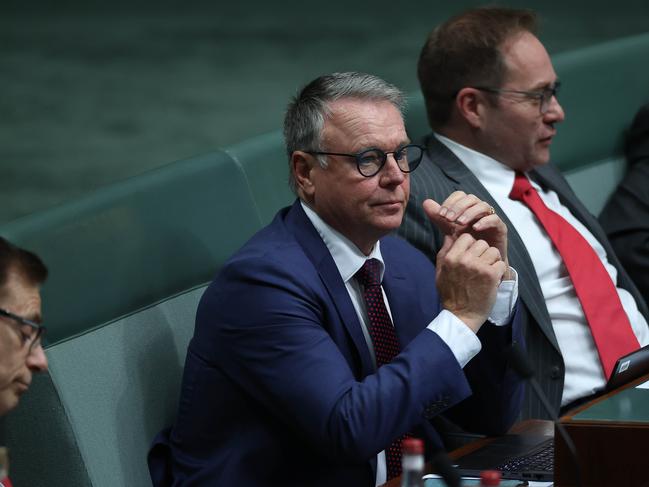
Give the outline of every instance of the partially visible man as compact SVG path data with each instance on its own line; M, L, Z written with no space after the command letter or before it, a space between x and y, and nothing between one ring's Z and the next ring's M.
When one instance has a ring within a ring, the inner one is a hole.
M625 146L625 154L628 166L627 174L607 203L599 217L599 219L622 263L646 300L649 296L649 104L645 104L637 113L626 137Z
M442 247L444 237L420 208L426 197L441 201L457 190L473 196L447 202L439 212L462 223L462 207L473 198L488 201L509 227L508 255L512 266L518 270L527 352L556 414L592 397L603 389L617 357L649 343L646 304L620 265L597 221L581 203L557 168L550 164L550 145L565 114L557 99L559 81L546 50L536 36L536 17L531 11L492 7L472 9L449 20L430 33L419 57L418 75L433 133L424 140L427 150L419 170L413 174L411 196L400 234L433 258ZM539 400L529 393L523 409L523 417L547 417Z
M30 385L33 373L47 371L47 359L41 344L42 333L44 329L41 325L41 310L40 287L47 277L47 269L39 258L31 252L17 247L0 236L0 324L0 398L0 416L17 406L21 395L26 392Z
M386 236L400 225L409 194L409 174L420 162L422 149L409 142L402 119L402 93L377 77L358 73L339 73L318 78L306 86L290 105L284 123L292 186L299 198L246 244L227 263L203 295L198 310L194 335L188 350L178 413L173 428L159 435L148 458L154 485L339 486L375 486L399 474L401 440L407 433L425 438L428 453L442 446L429 419L445 411L468 429L489 433L504 432L517 417L523 388L509 367L503 350L520 337L516 318L512 324L517 289L514 272L506 265L506 227L486 203L474 199L464 212L471 229L490 242L451 229L453 225L437 213L438 203L426 201L426 208L448 233L435 268L426 257L400 238Z
M41 344L41 339L44 328L40 325L41 317L41 304L39 288L47 276L47 270L43 263L35 254L15 246L0 236L0 416L17 406L21 395L27 391L31 383L33 374L47 370L47 359ZM7 458L6 449L2 448L0 455L0 486L10 487L11 483L7 477Z

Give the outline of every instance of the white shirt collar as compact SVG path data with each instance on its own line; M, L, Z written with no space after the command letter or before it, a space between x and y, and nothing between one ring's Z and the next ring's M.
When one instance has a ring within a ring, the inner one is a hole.
M367 259L375 258L381 262L381 280L383 279L384 269L384 264L380 250L380 241L376 242L369 256L365 256L349 239L326 223L315 211L302 201L300 203L307 216L318 232L333 258L335 263L342 278L345 283L349 281L363 265Z
M504 164L486 155L476 151L437 133L433 133L435 137L458 157L485 187L490 194L496 199L500 197L508 197L513 185L516 172ZM538 191L541 187L533 181L531 181L533 187Z

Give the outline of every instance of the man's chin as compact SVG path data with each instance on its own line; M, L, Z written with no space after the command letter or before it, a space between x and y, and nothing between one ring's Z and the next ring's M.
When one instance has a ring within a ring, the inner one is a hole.
M534 169L548 164L550 159L548 153L548 156L540 157L532 159L534 160L529 160L524 163L521 168L515 169L526 173Z
M403 212L393 215L387 216L381 219L377 226L381 229L383 234L388 234L396 230L400 227L403 217Z
M4 390L0 395L0 417L18 406L19 400L19 396L13 392Z
M542 166L548 164L550 160L550 148L548 143L548 145L540 148L533 156L531 162L534 167Z

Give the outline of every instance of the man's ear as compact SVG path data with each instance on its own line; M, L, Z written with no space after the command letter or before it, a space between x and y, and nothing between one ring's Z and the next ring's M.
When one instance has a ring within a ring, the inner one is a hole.
M291 166L296 184L297 191L300 196L307 201L311 200L315 191L315 187L312 178L312 174L313 164L316 163L315 157L302 151L294 151L291 156Z
M483 93L475 88L465 87L458 92L455 100L455 104L461 118L463 118L472 128L480 128L483 123L484 107L487 101Z

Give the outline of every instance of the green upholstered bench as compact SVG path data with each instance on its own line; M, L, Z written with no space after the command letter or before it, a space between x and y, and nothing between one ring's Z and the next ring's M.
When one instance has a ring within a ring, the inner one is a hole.
M54 343L211 279L221 263L262 225L243 171L225 152L220 151L184 161L177 162L101 189L79 200L18 220L0 228L1 235L39 254L50 269L50 276L43 289L43 304L49 343Z
M49 336L46 352L50 363L50 373L38 375L16 411L3 418L4 441L12 453L12 478L17 486L80 486L150 485L145 459L148 446L155 433L171 422L176 409L181 375L188 342L193 332L195 311L203 287L215 274L223 262L262 225L241 166L223 151L175 163L107 187L81 199L1 227L0 234L40 255L51 270L50 277L43 290L44 314Z
M649 33L565 53L556 57L555 67L563 83L561 98L566 114L566 121L560 126L553 154L553 158L562 170L578 195L594 215L598 215L625 172L626 165L622 152L623 136L639 107L649 100Z
M15 486L82 487L146 486L151 484L146 462L147 451L154 435L173 421L179 397L179 388L187 345L192 335L196 306L205 287L200 286L83 333L62 340L47 348L51 373L36 376L29 393L24 396L19 407L7 418L4 437L13 458L11 476Z
M12 223L0 229L0 234L40 254L52 272L43 292L46 322L51 333L47 351L51 373L37 376L19 408L4 419L5 439L12 453L12 477L17 485L38 485L93 487L121 485L150 486L145 454L154 435L173 420L187 345L192 334L197 303L204 288L225 259L294 198L288 187L286 158L281 134L272 132L221 152L181 161L103 189L80 200ZM39 469L33 468L33 458L39 458Z

